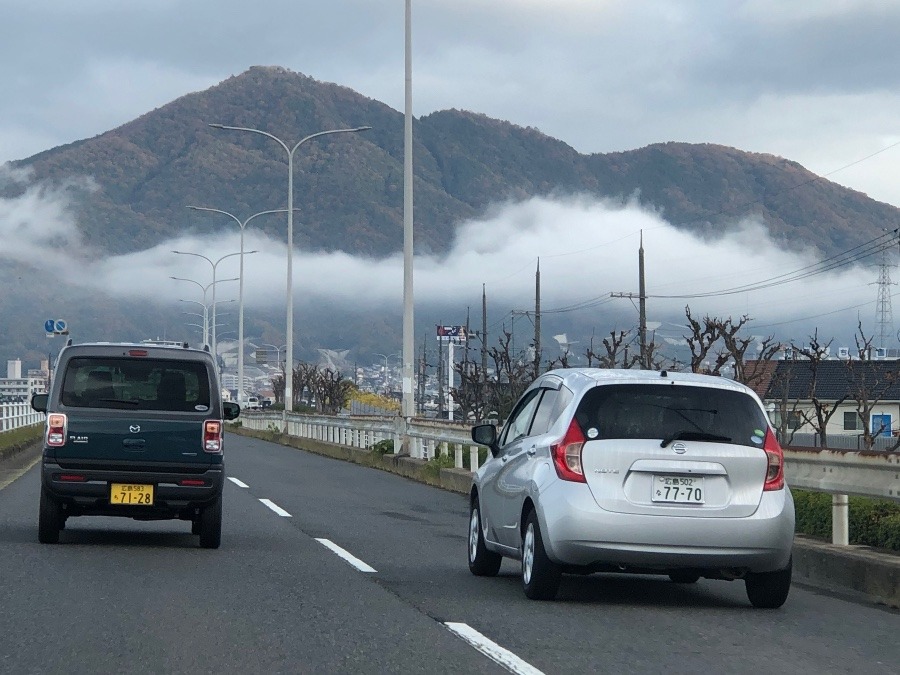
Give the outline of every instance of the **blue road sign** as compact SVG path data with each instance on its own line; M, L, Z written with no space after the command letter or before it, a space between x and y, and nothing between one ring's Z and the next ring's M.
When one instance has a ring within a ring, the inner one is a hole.
M55 324L55 320L51 319L47 319L44 324L45 332L50 333L54 331Z

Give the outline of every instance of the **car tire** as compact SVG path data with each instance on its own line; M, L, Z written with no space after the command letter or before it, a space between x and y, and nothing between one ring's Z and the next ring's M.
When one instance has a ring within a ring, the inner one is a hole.
M46 490L42 487L40 497L38 537L40 543L47 544L54 544L58 543L59 539L60 526L63 521L61 505L53 499Z
M473 497L471 502L470 511L468 546L468 558L469 568L472 574L478 576L494 576L498 573L502 563L502 556L487 549L484 541L478 497Z
M200 545L202 548L215 549L219 548L221 541L222 505L222 499L219 495L212 504L202 509L200 516L200 529L199 527Z
M672 582L680 584L692 584L697 582L700 578L700 574L687 570L679 570L668 574L669 577Z
M746 590L748 598L753 606L757 608L774 609L781 607L785 602L790 591L792 572L792 559L785 569L766 573L748 573L745 579Z
M554 599L558 591L561 579L561 571L558 565L552 562L546 554L536 512L532 509L526 520L522 546L522 578L525 595L529 598L535 600L550 600Z

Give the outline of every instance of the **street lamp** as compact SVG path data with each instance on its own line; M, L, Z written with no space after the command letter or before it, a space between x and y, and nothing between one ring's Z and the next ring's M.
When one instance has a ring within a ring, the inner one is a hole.
M384 370L385 392L387 394L391 393L388 384L388 359L390 358L401 357L401 354L395 353L387 355L379 353L375 353L376 356L381 356L384 360Z
M186 325L195 326L202 329L203 333L203 343L209 345L209 340L210 326L209 311L213 304L206 304L202 302L184 299L179 299L179 301L198 305L203 308L203 313L195 312L183 312L183 314L197 316L203 319L203 325L191 324ZM216 301L216 305L236 301L233 299Z
M244 230L251 220L259 216L276 213L284 213L287 209L279 209L263 211L252 215L243 221L231 213L223 210L212 208L188 205L188 209L222 214L232 218L240 228L240 244L239 301L238 340L239 344L238 355L238 404L243 403L244 361L244 302L243 298L244 278Z
M212 309L211 343L211 348L214 358L217 358L216 333L216 324L215 320L216 314L215 288L216 280L216 270L219 263L228 258L240 255L243 256L244 252L229 253L215 261L202 254L173 250L172 252L176 254L193 256L201 258L209 262L212 268L212 299L211 303ZM255 250L245 253L250 254L259 252ZM230 280L237 280L240 278L234 278Z
M287 349L286 356L286 370L293 372L293 317L292 284L293 220L293 159L295 151L302 145L308 141L321 136L338 133L349 133L370 130L370 126L322 131L304 137L292 147L273 134L254 128L242 127L211 123L210 127L218 129L250 132L265 136L277 142L287 152L288 168L287 236L287 294L286 311L287 315L286 336ZM285 388L285 413L292 411L292 377L286 376Z
M210 306L206 301L206 295L208 290L218 283L237 280L237 278L233 278L214 281L205 286L195 280L181 277L169 276L171 280L184 281L195 284L200 288L203 294L203 302L201 303L196 301L180 300L184 302L193 302L202 306L207 313ZM203 340L204 344L210 344L209 335L209 321L208 314L204 316L204 325Z

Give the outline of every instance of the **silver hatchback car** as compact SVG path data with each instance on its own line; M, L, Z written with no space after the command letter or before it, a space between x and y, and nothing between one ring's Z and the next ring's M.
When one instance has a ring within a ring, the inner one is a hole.
M679 583L692 583L702 578L744 581L748 598L754 607L778 608L787 600L791 582L791 558L794 533L794 504L784 479L784 457L758 397L747 386L719 377L661 371L572 368L551 371L539 377L521 396L500 433L493 423L472 427L472 440L490 448L491 455L475 475L470 498L468 557L471 572L481 576L496 576L504 556L521 560L523 592L532 599L552 599L557 595L561 573L616 572L662 574Z

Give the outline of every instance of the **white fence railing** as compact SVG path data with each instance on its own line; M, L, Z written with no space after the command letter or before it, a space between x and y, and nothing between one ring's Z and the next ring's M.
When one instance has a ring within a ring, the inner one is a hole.
M478 469L479 447L471 442L469 423L413 418L408 423L401 417L311 415L273 411L262 413L241 414L242 425L250 429L284 431L286 418L288 435L354 447L367 448L382 440L393 440L395 454L399 452L404 434L409 437L411 458L429 459L453 449L455 467L464 468L463 455L468 452L472 472ZM785 449L785 471L788 484L794 487L833 494L833 543L844 545L848 544L849 522L847 494L900 501L900 452L863 452L831 449L807 450Z
M22 427L40 423L44 420L44 414L35 411L31 408L30 403L0 403L0 432L8 431Z

